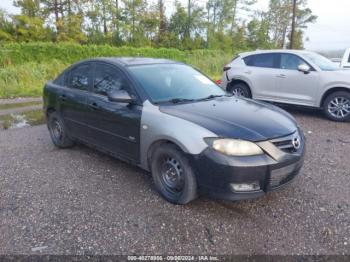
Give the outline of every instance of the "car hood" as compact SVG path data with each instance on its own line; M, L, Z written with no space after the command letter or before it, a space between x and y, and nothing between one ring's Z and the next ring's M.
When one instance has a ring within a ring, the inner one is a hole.
M336 81L342 81L350 83L350 70L342 69L341 70L333 71L323 71L323 73L329 77L331 77Z
M207 129L214 133L220 137L242 139L250 141L262 141L284 136L294 133L297 129L297 124L293 117L283 110L277 107L272 105L254 101L249 99L241 99L233 97L224 97L213 100L179 104L173 105L164 105L160 106L160 111L167 114L181 118L194 123Z
M344 84L348 86L350 85L350 70L346 70L342 69L341 70L333 71L323 71L321 75L324 82L327 83L332 82L330 83L337 84Z

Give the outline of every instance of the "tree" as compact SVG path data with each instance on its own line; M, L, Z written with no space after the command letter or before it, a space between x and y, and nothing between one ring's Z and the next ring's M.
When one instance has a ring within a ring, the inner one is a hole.
M292 34L290 34L288 38L289 38L290 46L291 46L295 49L303 49L303 36L304 34L303 30L306 29L308 24L313 23L317 20L317 16L313 15L311 9L307 7L307 0L298 0L297 2L296 0L295 21L295 29L294 40L293 45L291 42L292 38Z
M169 26L170 38L173 42L174 43L174 47L180 48L180 42L184 40L187 31L188 26L187 15L185 8L178 2L175 2L175 10L172 16L171 15Z
M124 22L124 32L129 42L133 45L139 45L144 37L142 34L143 31L142 26L142 19L147 13L147 2L143 0L123 0L124 5L124 9L122 10L122 14Z
M42 19L37 17L30 17L26 15L14 15L13 19L15 26L15 36L17 41L22 42L43 41L45 41L49 36L49 30L44 28L43 23L44 23Z
M291 30L290 45L290 49L293 49L294 40L295 30L295 24L296 12L296 8L297 0L292 0L293 2L292 6L293 4L292 11L293 9L292 16L292 23Z
M258 1L256 0L227 0L226 3L225 10L229 10L227 19L232 22L231 23L230 30L231 34L234 34L234 30L238 27L238 15L240 11L244 11L248 12L251 11L252 6Z
M35 17L40 17L41 15L40 4L40 0L17 0L15 1L14 2L14 6L19 7L21 11L21 15L25 15L32 18Z
M69 19L64 19L62 20L61 29L59 33L57 35L57 41L72 42L85 43L87 39L86 35L82 32L81 27L82 29L83 18L81 14L73 14L69 16Z
M166 31L166 22L167 24L165 13L164 0L158 0L159 18L159 24L158 39L158 43L162 42L162 38L164 35Z
M14 0L14 4L21 9L21 14L17 16L11 16L0 12L0 40L13 41L56 41L60 42L65 41L84 43L140 46L173 47L181 49L189 49L206 48L233 51L237 49L276 48L283 48L291 44L291 30L292 0L270 0L268 12L253 12L257 0L185 0L182 5L178 0L174 1L173 13L168 16L165 11L168 0L155 0L151 1L141 0ZM301 49L303 45L303 33L308 24L314 22L316 18L307 6L307 0L296 0L295 21L295 36L292 45Z
M292 0L270 0L269 9L267 14L267 18L269 22L269 28L272 40L277 48L284 48L286 39L290 25L291 18L292 12L291 6Z
M270 32L276 47L281 48L285 48L287 45L287 39L290 43L293 8L293 0L270 0L269 10L267 16L268 16ZM303 31L307 26L307 24L314 22L317 18L316 16L312 15L312 11L307 7L307 0L297 0L296 5L296 13L295 30L299 31L298 37L302 37Z
M14 27L12 19L10 17L6 11L2 9L0 9L0 41L10 41L14 39Z
M237 50L243 50L247 48L247 44L246 39L247 39L246 34L246 27L244 23L242 25L237 28L236 32L234 32L233 37L234 40L232 44L232 50L233 52Z

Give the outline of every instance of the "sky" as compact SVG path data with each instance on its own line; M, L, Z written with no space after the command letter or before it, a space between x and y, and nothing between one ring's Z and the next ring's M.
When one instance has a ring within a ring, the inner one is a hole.
M317 51L342 50L350 46L350 0L308 0L308 6L318 18L316 23L310 24L308 28L305 32L305 40L308 39L304 44L306 49ZM12 6L13 0L0 0L0 8L6 9L10 13L19 13L18 9ZM261 10L267 10L269 0L259 0L255 7ZM169 10L170 6L171 0L167 0L166 8ZM181 2L185 2L188 0L181 0ZM199 3L204 1L197 0Z

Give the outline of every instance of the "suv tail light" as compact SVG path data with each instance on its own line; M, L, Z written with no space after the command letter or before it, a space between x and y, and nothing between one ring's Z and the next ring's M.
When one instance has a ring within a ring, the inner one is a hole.
M229 66L225 66L223 69L224 72L230 70L232 68Z

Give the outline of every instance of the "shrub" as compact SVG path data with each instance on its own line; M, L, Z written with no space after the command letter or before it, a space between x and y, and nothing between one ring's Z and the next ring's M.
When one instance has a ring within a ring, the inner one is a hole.
M25 96L34 96L41 95L43 85L47 80L52 79L66 67L71 64L83 59L98 57L138 56L143 57L163 58L175 60L189 64L199 69L213 78L219 78L222 73L222 67L231 60L234 54L228 54L220 50L204 50L182 51L175 49L155 48L114 47L107 45L82 45L70 43L10 43L0 45L0 97Z

